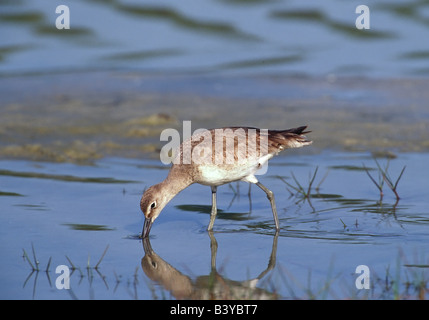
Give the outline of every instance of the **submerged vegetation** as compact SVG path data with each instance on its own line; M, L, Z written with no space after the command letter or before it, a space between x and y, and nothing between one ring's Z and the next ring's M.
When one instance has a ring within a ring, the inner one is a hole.
M278 235L273 236L273 245L271 254L268 258L268 266L255 278L237 281L226 277L225 266L216 267L216 256L218 248L218 244L214 235L210 233L211 266L208 275L195 277L178 270L177 266L173 266L156 254L152 248L149 239L142 240L144 255L141 261L141 266L136 268L133 274L119 275L114 270L106 271L100 271L100 265L108 250L107 246L95 265L91 267L89 254L86 267L77 266L66 254L67 266L71 271L70 280L76 271L78 281L73 281L69 293L72 299L83 298L77 296L72 288L84 286L86 282L90 287L104 288L108 292L113 286L113 294L117 291L120 284L124 284L130 298L139 300L139 292L146 286L150 291L153 299L208 299L212 300L223 299L247 300L272 299L386 299L392 300L411 299L425 300L429 292L429 259L424 257L416 258L414 262L410 263L400 248L395 266L386 265L384 275L371 271L370 286L368 290L358 290L355 286L355 278L339 273L335 269L335 263L332 259L323 281L315 280L310 266L307 271L307 279L304 281L292 273L283 265L276 263L277 240ZM55 289L56 284L51 279L59 276L57 272L53 273L51 269L52 263L52 257L50 257L44 269L39 268L40 262L37 258L35 249L32 242L32 259L23 248L23 258L31 266L31 272L24 281L24 289L34 274L33 291L33 299L37 298L37 285L39 272L44 272L50 288ZM280 290L288 293L285 295L279 294ZM101 282L103 286L99 286L94 282Z
M288 190L291 196L293 196L299 199L297 203L307 201L314 213L316 210L311 201L312 198L333 199L338 201L338 199L343 197L339 195L329 194L322 194L319 192L322 184L328 176L330 170L327 170L323 177L320 180L316 187L313 187L319 168L317 165L314 171L309 172L308 184L304 184L300 182L292 171L290 173L293 182L289 182L287 178L277 175L276 177L286 184ZM380 196L379 203L382 204L384 194L383 191L384 183L386 183L395 196L396 200L394 207L398 204L400 197L397 190L398 189L398 185L404 173L406 166L403 166L396 180L393 180L389 172L389 168L390 158L388 158L387 162L383 167L374 156L374 160L377 166L378 180L371 175L370 171L373 170L368 168L364 163L362 167L351 165L343 165L331 166L332 169L341 169L349 171L364 171L379 191ZM340 219L344 226L346 226L342 220Z
M304 187L298 180L295 176L291 170L291 175L295 184L289 183L287 180L280 176L277 176L281 181L285 183L288 187L295 191L295 193L288 189L291 195L300 198L298 202L307 200L314 212L315 210L311 202L311 198L314 197L313 190L313 184L317 175L319 166L317 166L313 173L309 172L309 180L308 185ZM314 190L318 193L321 185L328 175L329 171L327 171Z
M378 181L371 175L369 171L364 164L363 167L368 176L380 192L380 200L382 200L384 193L383 195L383 190L384 182L385 182L395 195L395 196L398 202L400 198L397 189L398 184L405 170L406 166L403 167L398 177L394 183L393 180L390 176L389 171L388 173L389 167L389 160L383 168L380 164L375 157L374 160L376 163L378 170Z
M126 180L118 180L113 178L105 177L78 177L70 175L61 175L44 173L32 172L24 172L18 171L4 170L0 169L0 176L7 176L27 178L33 178L55 180L72 182L95 183L108 183L106 184L115 183L121 184L128 183L135 183L138 181Z
M37 257L35 249L33 243L31 243L32 255L33 261L29 256L25 249L23 249L23 257L25 261L27 261L31 268L31 272L30 273L25 280L23 285L24 289L28 282L34 275L33 292L33 299L37 298L36 297L36 286L38 279L39 272L44 272L47 278L50 288L55 288L57 285L57 283L53 284L51 280L51 276L57 278L59 273L56 269L53 274L51 269L52 261L52 255L48 260L48 261L44 270L39 269L40 262ZM94 280L94 271L104 283L107 289L109 288L104 275L100 272L99 267L107 252L109 245L107 245L101 256L95 266L91 266L90 261L90 255L88 255L87 264L85 268L86 270L86 276L90 285L91 285ZM82 270L83 268L75 265L69 257L66 254L65 257L69 264L69 266L62 264L60 265L67 267L71 272L68 280L70 280L73 275L76 270L79 275L79 283L81 283L82 279L85 278L85 274ZM77 298L73 291L74 290L65 290L68 291L73 299Z

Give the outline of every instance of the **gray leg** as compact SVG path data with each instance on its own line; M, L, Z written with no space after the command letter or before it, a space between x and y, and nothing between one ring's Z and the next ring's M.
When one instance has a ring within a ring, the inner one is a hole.
M271 204L273 215L276 227L276 231L280 229L278 217L275 203L274 196L273 192L267 188L259 182L257 182L256 185L262 189L266 194Z
M252 211L252 207L251 192L251 185L253 184L249 183L248 195L249 203L249 215Z
M212 192L212 206L210 218L210 222L207 230L210 231L213 229L214 222L217 214L216 195L217 188L216 186L212 186L211 188Z
M211 272L216 272L216 259L218 244L213 234L213 231L208 231L208 232L210 239L211 257Z

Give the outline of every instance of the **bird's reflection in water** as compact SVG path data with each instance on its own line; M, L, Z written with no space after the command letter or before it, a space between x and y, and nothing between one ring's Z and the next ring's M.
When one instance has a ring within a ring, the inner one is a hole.
M180 272L155 253L152 248L148 237L142 240L145 254L141 261L142 268L146 275L153 281L162 286L165 290L169 291L174 298L179 299L277 299L277 294L264 289L258 288L256 285L268 272L274 268L276 261L276 256L278 233L273 237L273 242L272 249L267 268L260 273L256 278L244 281L236 281L226 278L217 272L216 265L216 258L218 246L217 242L212 232L209 232L211 253L211 272L207 275L199 276L194 280Z

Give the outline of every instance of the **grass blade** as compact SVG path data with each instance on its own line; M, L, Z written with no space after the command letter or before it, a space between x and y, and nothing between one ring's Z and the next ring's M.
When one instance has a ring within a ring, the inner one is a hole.
M47 264L45 272L49 272L50 265L51 263L52 257L50 257L48 261L48 264Z
M308 187L307 196L309 196L311 192L311 188L317 174L318 168L318 166L317 166L314 173L312 178L311 179Z
M103 253L95 267L96 271L97 270L99 265L107 252L107 251L109 247L109 245L107 245L106 248Z
M36 269L34 270L39 271L38 264L39 266L39 263L36 257L35 251L33 243L31 244L32 246L32 251L34 260L36 267Z
M73 263L72 262L70 258L66 255L67 256L65 256L68 261L71 265L71 269L74 270L76 270L77 269Z
M36 269L32 263L29 257L28 256L28 255L25 250L24 248L23 250L23 254L27 261L30 265L33 271L37 270Z
M404 166L396 182L394 188L395 186L395 190L397 186L399 182L399 181L401 178L406 168L406 166Z

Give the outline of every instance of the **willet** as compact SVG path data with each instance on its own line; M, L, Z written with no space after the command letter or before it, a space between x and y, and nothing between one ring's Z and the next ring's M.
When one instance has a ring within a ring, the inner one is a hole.
M240 180L255 184L265 192L270 202L277 232L280 228L273 192L260 183L254 174L263 168L272 157L287 148L298 148L312 143L304 134L311 132L306 130L307 125L295 128L284 130L268 130L246 127L232 127L207 130L197 133L181 144L166 179L160 183L149 187L144 193L139 204L145 217L142 233L143 238L148 237L152 225L163 209L173 197L190 185L194 183L210 186L212 193L212 206L209 225L207 230L212 230L217 213L216 196L217 187L224 184Z

